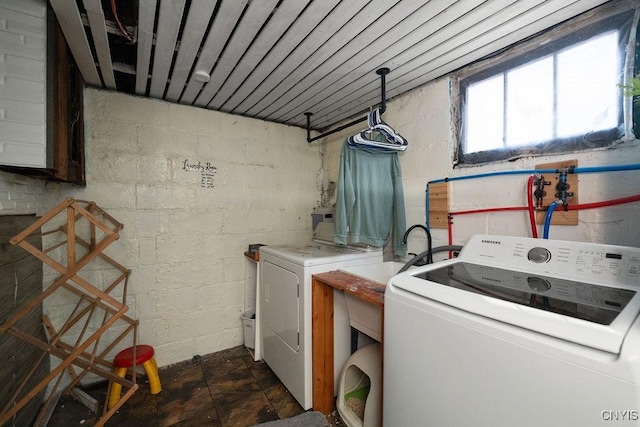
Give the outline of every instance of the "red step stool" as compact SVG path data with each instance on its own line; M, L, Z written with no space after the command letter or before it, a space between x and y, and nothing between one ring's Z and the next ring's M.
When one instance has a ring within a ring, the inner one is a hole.
M154 350L152 346L148 345L137 345L135 348L136 357L135 361L136 366L142 364L149 380L151 394L156 394L160 393L162 389L159 377L157 364L154 358ZM123 350L116 355L113 362L114 368L114 374L123 378L129 368L133 367L134 348L130 347ZM112 381L108 401L108 409L110 409L117 403L121 396L122 389L122 385Z

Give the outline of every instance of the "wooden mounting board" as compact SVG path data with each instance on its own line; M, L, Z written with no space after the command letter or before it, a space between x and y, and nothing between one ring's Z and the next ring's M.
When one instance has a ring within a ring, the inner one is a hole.
M552 184L545 186L545 195L542 201L542 208L536 212L536 220L537 224L544 224L547 209L557 199L555 193L560 174L543 174L544 180ZM578 225L579 221L578 211L563 211L559 209L554 212L551 221L551 225ZM578 204L578 176L575 174L568 174L567 181L569 185L569 192L574 194L567 199L569 205L573 205ZM568 160L566 161L542 164L536 166L535 169L561 169L578 166L578 160Z
M427 213L429 216L429 224L430 228L448 228L448 216L450 208L449 189L449 182L443 182L441 183L429 184L429 212Z

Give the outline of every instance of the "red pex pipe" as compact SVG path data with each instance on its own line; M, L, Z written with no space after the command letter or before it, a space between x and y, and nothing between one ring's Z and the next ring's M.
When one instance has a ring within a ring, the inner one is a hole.
M449 246L453 245L453 230L452 226L453 224L452 215L450 212L448 215L448 236ZM450 260L453 256L453 252L449 250L449 258Z
M640 194L632 196L600 202L589 203L585 204L571 205L568 206L568 210L579 210L606 207L623 204L635 202L640 201ZM560 204L556 209L561 208Z
M510 211L518 211L527 210L527 207L500 207L496 208L490 208L473 210L463 211L451 212L450 215L464 215L468 214L487 213L493 212Z
M524 207L503 207L451 212L448 215L448 231L449 245L453 245L453 221L452 219L454 215L461 215L496 212L507 211L521 211L526 210L530 212L529 206ZM623 204L636 202L640 201L640 194L637 195L600 202L572 205L567 206L568 210L580 210L607 207ZM535 216L532 222L532 232L535 228ZM564 209L564 206L558 205L555 210ZM534 236L537 237L537 229Z
M535 178L535 174L533 174L528 178L527 185L527 205L531 227L532 233L532 237L538 238L537 227L535 217L535 213L533 199L533 185Z

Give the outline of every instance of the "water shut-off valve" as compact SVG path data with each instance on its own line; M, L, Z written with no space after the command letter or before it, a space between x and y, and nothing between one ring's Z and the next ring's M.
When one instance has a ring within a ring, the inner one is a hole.
M546 195L546 190L545 192L544 187L552 183L544 180L544 176L540 174L535 174L535 178L534 182L535 190L533 194L535 199L535 208L541 208L542 206L543 199Z
M558 182L556 186L556 198L562 202L565 211L568 211L568 206L567 199L575 194L568 191L570 189L570 185L568 182L567 177L569 173L573 173L573 169L571 168L569 169L561 170L559 173L559 178Z

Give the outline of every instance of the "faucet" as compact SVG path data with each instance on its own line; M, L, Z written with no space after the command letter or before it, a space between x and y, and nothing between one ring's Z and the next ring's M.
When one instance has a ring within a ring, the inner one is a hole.
M409 234L416 228L420 228L424 230L427 236L427 243L428 241L427 249L426 264L433 263L432 252L432 240L430 232L428 228L421 224L415 224L408 228L404 235L402 242L406 245Z

